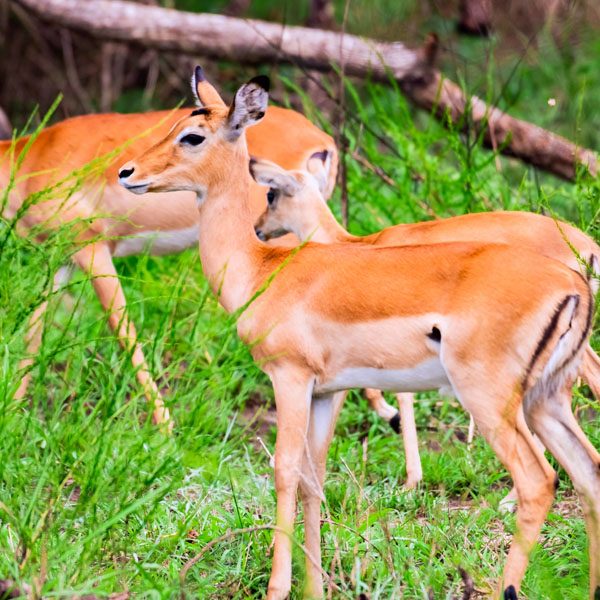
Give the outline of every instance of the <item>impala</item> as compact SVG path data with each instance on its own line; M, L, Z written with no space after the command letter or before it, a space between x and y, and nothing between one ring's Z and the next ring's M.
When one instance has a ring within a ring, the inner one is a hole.
M590 237L571 225L541 215L525 212L507 212L477 213L421 223L396 225L367 236L353 236L339 224L328 207L319 189L322 184L321 157L315 156L308 163L308 171L288 171L267 160L251 159L250 170L255 180L268 188L266 208L254 227L257 234L264 242L292 232L299 239L328 244L335 243L366 244L380 246L409 245L459 241L500 242L524 248L560 261L590 278L593 294L597 292L600 273L600 247ZM422 477L414 418L412 394L398 394L407 466L407 487L413 487ZM585 353L582 375L595 396L600 400L600 358L588 344ZM382 395L379 390L367 390L367 396L374 400ZM510 495L503 503L506 508L513 499Z
M146 194L136 198L117 185L116 160L123 161L142 152L164 137L175 122L190 114L191 109L140 114L105 114L81 116L66 120L42 131L27 153L14 186L10 191L4 218L13 217L29 195L54 184L98 157L123 146L122 151L100 173L88 178L77 192L66 200L65 194L29 208L19 224L22 231L43 223L51 227L67 222L84 219L90 226L79 234L79 240L100 239L86 245L73 256L73 261L90 276L100 303L109 314L109 323L123 346L132 353L132 362L147 399L154 405L153 420L157 423L169 423L169 413L151 376L133 324L126 315L126 301L112 258L149 251L154 254L178 252L198 242L198 213L193 192L172 194L167 197ZM322 168L323 194L327 198L333 190L337 171L337 152L333 139L295 111L270 106L263 121L248 136L249 147L255 155L272 159L290 168L304 168L311 156L316 155ZM19 365L25 373L15 394L15 398L22 398L26 392L33 358L41 343L44 315L47 303L43 302L32 314L27 339L27 356ZM0 141L0 190L9 186L11 163L11 141ZM256 216L263 209L263 189L254 185L251 195ZM389 419L396 411L376 398L375 409ZM28 142L27 136L17 140L14 150L17 156ZM192 134L184 142L192 149L197 141ZM145 136L126 145L129 139L146 131Z
M250 347L254 358L273 383L277 413L275 468L277 511L272 570L266 597L270 600L285 598L291 590L291 547L298 487L304 507L307 597L323 596L320 544L320 513L326 454L344 395L336 392L357 386L402 391L450 388L510 472L518 491L517 526L501 582L505 598L516 598L529 557L554 496L555 472L531 436L534 431L571 477L583 503L589 538L592 597L600 593L600 456L576 422L571 409L571 387L577 375L591 328L594 301L586 278L556 261L502 244L455 243L388 248L349 244L326 245L309 243L297 249L268 247L255 236L245 128L259 121L267 108L268 78L258 77L239 88L229 108L197 67L192 84L205 113L183 117L160 142L120 169L120 184L134 192L196 191L199 208L199 247L204 273L226 311L241 311L237 332ZM204 140L192 149L182 141L191 132Z

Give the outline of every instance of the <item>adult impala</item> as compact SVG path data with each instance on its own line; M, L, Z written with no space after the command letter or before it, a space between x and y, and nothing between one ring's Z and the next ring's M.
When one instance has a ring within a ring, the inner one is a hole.
M512 475L518 492L517 527L505 568L502 585L506 599L516 598L528 559L554 495L555 472L533 440L530 427L568 472L583 502L590 543L591 597L600 593L600 456L581 430L571 411L571 387L579 369L591 327L594 301L586 278L556 261L504 245L461 243L382 248L345 244L308 244L296 250L268 247L255 236L245 128L261 119L266 108L268 80L261 76L240 87L230 108L197 68L193 85L206 113L182 118L162 141L120 169L120 182L134 192L165 192L184 188L196 191L199 208L200 254L205 275L227 312L245 308L238 321L238 332L274 385L278 427L275 456L277 512L272 571L267 599L284 599L291 590L291 544L298 488L305 508L306 595L319 598L323 592L320 564L320 510L326 455L343 394L335 393L355 386L405 391L450 387ZM204 140L192 149L181 142L191 132Z
M396 225L367 236L353 236L339 224L324 200L320 191L322 173L321 158L315 155L309 162L307 171L288 171L267 160L252 159L250 169L256 181L267 187L265 209L255 225L256 234L265 242L291 232L299 239L328 244L335 243L355 243L382 246L425 244L457 241L500 242L524 248L560 261L589 278L594 295L598 289L600 273L600 247L588 236L573 226L541 215L525 212L507 212L477 213L421 223ZM412 393L398 394L407 466L407 487L413 487L422 477L414 418ZM600 400L600 359L589 344L585 353L582 375L595 396ZM382 395L379 390L367 390L368 397L373 399ZM505 501L504 506L512 501L512 496Z
M75 117L54 125L41 132L27 153L18 174L18 179L10 193L4 217L14 216L29 195L54 184L98 157L111 152L141 133L148 133L127 146L97 173L92 174L72 197L64 194L30 207L19 223L21 231L42 224L52 227L71 221L90 223L79 235L79 241L96 239L73 255L74 262L89 274L100 303L109 314L109 323L123 346L131 352L136 375L149 401L154 404L153 419L156 423L169 422L169 413L151 376L133 324L127 317L125 298L112 258L148 251L156 255L180 251L197 243L198 213L193 192L182 192L167 196L145 195L135 198L117 184L117 164L142 152L163 138L176 121L191 114L191 109L138 114L104 114ZM337 152L333 139L296 111L270 106L261 124L248 135L249 148L257 156L269 158L290 168L303 168L315 152L327 170L322 173L324 184L323 193L327 198L333 190L337 169ZM41 343L44 312L47 305L45 301L32 314L27 340L27 357L19 365L25 373L16 392L17 399L23 397L28 384L33 357ZM2 141L0 145L0 190L9 186L11 141ZM263 206L263 189L256 185L251 192L254 209L258 216ZM18 156L28 142L28 136L17 140L14 150ZM388 417L391 407L379 401L375 406L379 413ZM187 142L192 149L195 140L191 135Z

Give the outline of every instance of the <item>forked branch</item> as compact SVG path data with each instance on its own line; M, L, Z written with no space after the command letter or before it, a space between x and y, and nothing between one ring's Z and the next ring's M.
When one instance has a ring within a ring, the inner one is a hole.
M514 118L474 96L467 99L459 86L446 78L433 66L436 48L435 40L421 50L409 49L401 43L386 43L335 32L302 27L291 27L255 20L242 19L213 14L196 14L119 0L97 0L90 2L75 0L13 0L37 15L41 19L84 31L99 38L132 42L152 48L247 63L284 62L315 70L328 71L342 64L347 75L387 82L395 78L409 99L418 107L432 112L445 123L468 123L471 131L481 132L487 146L568 180L575 179L578 166L582 165L595 175L599 166L595 153L531 123Z

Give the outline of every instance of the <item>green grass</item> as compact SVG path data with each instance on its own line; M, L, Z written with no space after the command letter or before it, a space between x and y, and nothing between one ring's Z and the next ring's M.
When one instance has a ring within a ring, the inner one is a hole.
M174 416L177 428L171 437L162 436L149 422L145 403L128 358L110 332L87 278L78 273L63 293L51 294L51 276L74 248L69 229L56 232L41 244L16 235L11 220L0 220L0 576L31 585L47 598L128 591L140 598L173 598L182 591L179 572L209 542L234 529L274 524L275 502L270 463L256 436L273 452L275 430L250 419L255 406L271 404L271 387L237 338L234 321L217 305L202 275L196 250L161 258L145 256L116 260L131 310L148 358ZM345 404L329 456L323 536L324 566L340 589L333 597L354 598L363 591L372 599L460 597L462 587L458 567L466 568L480 591L489 594L501 573L515 517L498 514L497 504L510 487L509 477L480 437L470 450L458 437L466 432L468 419L455 401L439 399L435 394L421 395L417 410L424 474L423 486L410 494L402 491L405 464L400 441L370 412L364 399L354 392ZM350 229L361 234L398 222L493 209L552 210L599 239L600 188L598 182L582 176L576 184L567 184L493 155L423 115L415 115L398 92L378 85L349 90L350 112L360 119L348 125L349 147L383 168L396 184L391 186L349 157ZM571 485L562 472L557 507L550 515L524 581L523 598L579 599L587 595L587 542L581 514L573 506ZM189 572L183 589L199 598L261 598L270 575L270 531L233 535L210 549ZM50 300L46 332L25 403L14 400L27 317L45 296ZM293 598L299 597L302 577L302 553L295 552ZM600 447L600 425L596 417L582 422L595 447ZM582 387L576 394L579 407L596 406Z

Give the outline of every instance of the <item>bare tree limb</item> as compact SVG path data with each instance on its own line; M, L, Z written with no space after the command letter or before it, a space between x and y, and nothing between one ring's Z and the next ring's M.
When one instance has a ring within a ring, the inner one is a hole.
M363 77L369 72L377 79L389 79L386 66L397 80L411 73L418 63L417 53L400 43L382 43L346 35L341 43L338 34L305 27L289 27L257 20L242 19L214 14L198 14L139 4L122 0L96 0L92 2L81 2L77 0L14 0L19 4L33 12L41 19L84 31L99 38L135 42L147 47L249 63L272 62L290 62L321 70L331 70L333 64L345 63L347 74Z
M132 42L154 49L175 51L246 63L285 62L316 70L329 71L342 64L347 75L387 82L395 78L409 99L417 106L429 111L443 121L469 127L482 134L484 142L490 147L494 145L504 154L516 157L534 166L569 180L575 179L578 166L583 165L595 176L598 168L597 156L591 151L583 149L566 139L528 122L514 118L474 96L467 99L459 86L441 75L433 66L437 42L433 38L422 51L410 49L400 43L384 43L345 34L302 27L288 27L263 21L242 19L212 14L196 14L134 3L123 0L97 0L90 2L75 0L12 0L34 13L41 19L84 31L98 38Z

